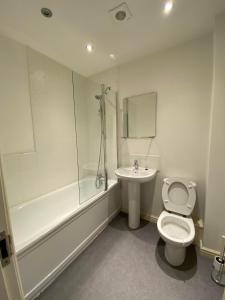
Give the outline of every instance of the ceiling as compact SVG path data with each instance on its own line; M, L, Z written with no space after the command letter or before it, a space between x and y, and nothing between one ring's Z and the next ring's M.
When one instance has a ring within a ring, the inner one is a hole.
M158 51L197 37L213 30L214 16L225 11L225 0L175 0L174 10L167 17L163 13L164 0L125 0L134 16L129 20L122 23L115 22L108 11L122 2L124 0L0 0L0 33L11 37L39 51L82 74L88 76L148 54ZM42 7L49 7L53 12L53 17L48 19L39 14ZM85 48L86 43L92 43L94 48L93 53L88 53ZM112 52L118 58L114 61L109 56Z

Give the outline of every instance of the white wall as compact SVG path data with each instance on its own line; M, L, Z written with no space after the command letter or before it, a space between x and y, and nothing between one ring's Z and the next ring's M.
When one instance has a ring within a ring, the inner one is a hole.
M0 111L1 113L1 145L4 155L4 173L6 186L6 190L10 206L29 200L66 185L77 180L77 163L76 142L74 118L73 85L72 87L72 71L60 65L54 61L39 53L25 47L11 40L5 38L1 38L0 43L1 50L0 55L0 60L4 67L0 69L1 93Z
M220 250L220 236L225 234L225 14L216 18L216 21L214 35L214 72L212 94L211 134L209 158L207 191L205 219L204 242L205 247L212 249Z
M119 139L119 157L120 165L131 164L134 158L138 158L142 165L150 167L159 167L160 172L155 182L144 184L142 188L142 212L158 216L163 208L161 197L162 178L166 176L178 176L193 179L198 183L198 196L195 215L203 219L204 212L206 175L206 166L208 147L208 139L212 74L212 36L208 35L199 39L175 47L121 66L94 76L91 78L97 81L107 82L119 90L120 106L119 133L122 137L122 98L129 96L154 91L158 92L157 111L157 136L152 142L148 139ZM124 211L127 207L127 186L123 183L122 190Z
M0 147L2 153L13 153L27 151L34 151L34 141L32 127L32 118L30 106L29 83L28 77L27 60L26 49L21 45L7 38L0 36L0 89L1 93L0 100Z

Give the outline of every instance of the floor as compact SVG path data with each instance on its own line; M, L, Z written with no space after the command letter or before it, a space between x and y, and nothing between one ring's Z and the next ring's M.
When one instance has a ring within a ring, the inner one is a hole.
M123 214L119 214L104 231L57 279L52 285L39 296L38 300L116 300L169 300L167 299L176 300L222 300L223 289L212 282L210 276L212 260L197 253L194 246L189 247L187 253L187 258L183 266L178 268L173 268L166 263L164 256L164 243L159 237L156 225L151 223L143 222L138 230L129 230L127 226L127 216Z

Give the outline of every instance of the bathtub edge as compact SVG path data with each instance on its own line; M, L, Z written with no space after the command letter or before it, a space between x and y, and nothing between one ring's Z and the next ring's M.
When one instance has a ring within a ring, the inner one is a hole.
M120 211L120 207L119 207L96 228L86 239L66 257L63 262L62 262L49 274L30 291L24 296L26 300L33 300L37 298L48 286L52 284L55 279L77 258L95 239L99 236L112 220L118 215Z
M35 240L21 249L16 252L17 259L20 260L26 255L41 244L45 242L47 240L53 235L72 222L83 214L89 209L96 205L101 201L103 201L105 196L113 189L117 187L119 183L115 182L112 186L111 185L107 191L104 191L99 194L101 195L96 195L96 196L88 200L87 203L79 208L79 209L75 211L69 216L65 219L61 221L56 225L41 235Z

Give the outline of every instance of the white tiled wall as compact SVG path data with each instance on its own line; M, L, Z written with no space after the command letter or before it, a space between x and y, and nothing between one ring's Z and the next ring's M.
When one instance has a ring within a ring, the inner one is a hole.
M29 82L27 64L27 55L25 47L9 39L0 36L0 89L1 93L0 102L0 147L2 153L16 153L21 152L34 151L34 140L32 126L32 119L30 103Z
M2 101L0 102L1 122L1 146L3 149L3 162L7 196L10 206L27 201L66 185L78 179L76 141L74 115L73 89L72 82L72 71L64 67L43 55L7 39L1 39L1 47L0 60L4 62L4 69L0 68L1 85L3 86ZM7 99L3 98L5 94Z

